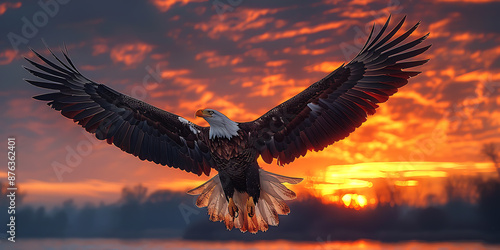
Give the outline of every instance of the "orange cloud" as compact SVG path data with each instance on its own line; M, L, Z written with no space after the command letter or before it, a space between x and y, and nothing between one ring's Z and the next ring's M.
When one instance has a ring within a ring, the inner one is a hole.
M162 78L166 78L166 79L188 74L192 71L188 69L179 69L177 70L166 70L162 71L161 76Z
M305 55L320 55L325 54L330 51L334 49L338 49L338 45L334 47L332 46L326 48L318 49L309 49L306 45L302 45L298 47L287 47L282 49L281 52L285 54Z
M150 0L161 12L165 12L172 8L174 5L179 4L177 5L182 6L186 5L191 2L203 2L203 0Z
M398 92L399 93L391 98L406 98L414 100L417 103L423 106L430 106L437 109L443 109L447 108L449 104L444 102L439 102L435 100L435 97L426 97L421 94L421 93L414 91L409 90L405 90L403 89L402 91Z
M140 63L145 59L146 55L152 51L153 46L148 44L139 42L134 44L127 44L117 45L113 47L110 53L111 60L116 63L120 62L128 66L134 66Z
M274 41L274 40L290 38L302 35L307 35L316 33L328 30L336 30L337 32L341 32L349 27L354 22L349 20L345 20L341 21L334 21L310 27L303 27L287 30L286 31L268 32L251 38L246 41L252 43L257 43L265 41Z
M257 48L253 49L246 51L244 55L247 56L255 58L255 60L260 61L265 61L269 60L269 58L266 50L265 50L261 48Z
M98 180L87 180L76 182L51 182L35 180L27 180L20 184L25 192L28 194L24 202L37 204L41 203L45 204L50 203L56 204L61 202L62 199L72 199L77 201L77 204L84 200L103 201L115 202L118 198L122 188L129 184L125 182L109 182Z
M36 180L29 180L22 183L23 190L30 194L30 198L32 199L37 196L48 196L49 193L53 198L60 197L84 197L89 198L91 197L98 200L109 200L108 196L112 195L116 197L123 187L130 184L127 182L112 182L95 179L86 180L75 182L48 182ZM198 180L177 178L177 179L167 182L161 182L157 181L148 184L146 187L151 190L166 189L171 191L184 192L197 186L203 184L204 180Z
M496 74L486 71L475 71L460 75L458 76L453 80L463 82L467 82L486 81L496 79L500 79L500 73L496 73Z
M106 53L108 52L109 48L106 44L95 44L94 46L93 44L93 49L92 56L96 56L101 54Z
M308 72L320 72L329 73L336 69L337 68L342 65L343 62L331 61L325 61L323 62L322 62L311 65L304 67L304 70Z
M5 65L11 63L15 58L17 54L15 50L10 50L8 49L0 53L0 65Z
M106 65L98 65L100 66L94 65L83 65L79 67L83 70L89 71L93 71L102 69L106 68Z
M287 60L277 60L275 61L270 61L266 62L266 66L271 67L278 67L282 66L287 63L289 63L289 61Z
M274 74L276 75L272 75L264 76L261 80L262 84L253 88L254 92L250 93L250 96L261 96L263 97L268 96L272 96L276 94L276 87L281 86L293 86L295 81L292 79L285 80L284 75L280 74Z
M213 91L208 89L208 85L207 81L188 77L186 75L188 71L182 70L171 72L164 72L161 76L167 77L177 85L181 86L183 89L177 92L179 100L175 109L182 110L182 114L185 114L186 119L193 117L193 113L196 109L205 108L213 108L223 113L232 119L236 120L245 121L251 120L257 118L258 114L250 111L245 108L244 103L232 101L233 97L226 95L222 95ZM203 126L209 125L203 120L197 118L194 122ZM172 94L172 92L170 91L164 94Z
M210 68L219 67L230 65L235 65L242 62L243 61L242 57L229 55L221 56L215 51L205 51L200 53L195 56L195 59L198 60L204 59Z
M104 192L118 192L127 183L115 183L105 182L97 180L89 180L78 182L70 183L72 182L44 182L35 180L31 180L22 184L25 189L30 191L30 193L52 193L81 195L92 196L99 196L99 193Z
M460 13L455 13L447 17L435 22L430 24L428 30L432 35L433 38L442 37L447 37L451 36L451 34L447 26L451 23L453 23L454 19L456 19L460 17Z
M259 29L264 27L269 24L274 23L279 26L284 25L283 21L276 20L272 17L265 17L279 11L276 9L258 9L244 8L237 11L224 13L224 20L222 23L218 15L214 15L209 22L204 22L196 24L193 28L207 32L209 37L213 39L217 39L222 35L228 36L231 40L236 41L240 40L243 36L243 32L252 29Z
M0 15L3 15L9 8L16 9L21 7L22 5L22 3L21 2L11 3L7 2L5 3L0 3Z
M179 103L179 108L186 110L191 115L186 117L188 118L192 117L192 114L195 109L204 108L213 108L223 113L229 117L234 120L241 121L245 121L252 120L258 117L259 115L255 113L251 112L244 108L243 103L232 102L228 96L221 96L211 91L203 90L195 100L187 101L183 101ZM196 123L203 125L209 125L197 118Z
M468 32L464 32L466 33L459 33L455 34L452 38L453 41L468 41L479 40L485 38L485 34L475 34Z

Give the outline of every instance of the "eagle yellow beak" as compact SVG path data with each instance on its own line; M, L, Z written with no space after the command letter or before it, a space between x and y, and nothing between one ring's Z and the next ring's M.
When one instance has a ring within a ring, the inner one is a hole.
M195 116L200 117L211 117L211 116L207 111L203 110L199 109L201 110L198 110L195 114Z

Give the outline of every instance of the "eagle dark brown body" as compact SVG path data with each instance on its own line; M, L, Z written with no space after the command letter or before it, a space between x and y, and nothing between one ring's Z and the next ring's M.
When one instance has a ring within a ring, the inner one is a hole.
M253 200L258 202L260 194L259 167L257 160L259 155L256 149L251 145L247 145L252 141L248 139L249 134L243 130L239 130L238 135L231 138L232 139L222 138L216 138L209 141L208 145L213 157L225 195L227 198L232 197L235 191L242 192L246 192L255 199Z

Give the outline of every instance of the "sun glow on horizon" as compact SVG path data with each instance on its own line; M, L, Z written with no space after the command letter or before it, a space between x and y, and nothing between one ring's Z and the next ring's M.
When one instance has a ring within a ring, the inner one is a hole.
M357 210L378 204L384 204L397 205L406 204L414 206L425 206L431 203L444 203L449 199L445 186L457 179L484 175L488 163L463 163L441 162L373 162L348 165L331 165L323 172L319 172L311 179L306 187L310 193L319 198L325 203L330 203L342 205L348 208L353 208Z
M350 208L352 208L358 210L367 206L368 202L367 198L363 195L357 194L344 194L341 199L345 207Z

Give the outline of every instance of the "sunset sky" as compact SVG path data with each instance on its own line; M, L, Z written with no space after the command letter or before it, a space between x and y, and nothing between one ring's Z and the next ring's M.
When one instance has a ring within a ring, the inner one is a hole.
M212 108L222 112L235 121L250 121L297 93L354 57L362 46L373 24L380 28L391 13L392 17L391 27L406 14L407 20L402 29L406 30L417 22L422 22L412 38L431 32L424 44L433 46L418 59L432 59L417 69L422 72L379 108L376 114L346 139L318 152L311 152L284 168L260 162L261 167L271 172L305 178L305 182L291 188L336 200L335 195L352 192L364 192L370 204L370 192L377 180L384 179L399 186L417 187L451 175L496 175L495 169L480 152L484 143L500 143L500 27L498 23L499 2L486 0L392 1L356 0L290 1L160 0L116 2L108 1L48 1L52 5L42 6L35 1L9 1L0 3L0 97L1 108L0 134L6 148L8 136L16 136L18 165L16 173L21 190L27 194L25 201L34 204L59 204L70 197L79 203L104 201L108 203L116 201L123 186L141 183L153 190L161 188L184 192L209 179L142 161L88 135L80 127L31 97L45 92L24 82L23 78L35 79L20 66L28 64L21 57L35 58L29 47L47 56L43 40L55 51L65 43L75 64L86 77L183 117L200 125L208 125L204 120L194 118L195 111L202 108ZM0 181L6 181L6 167L0 171ZM62 166L72 170L61 174L54 171Z

